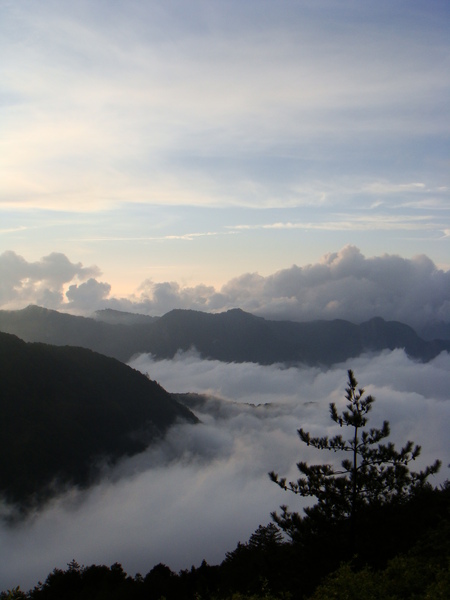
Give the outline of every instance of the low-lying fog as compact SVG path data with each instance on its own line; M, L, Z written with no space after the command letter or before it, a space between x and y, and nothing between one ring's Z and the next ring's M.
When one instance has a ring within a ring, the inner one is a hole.
M81 564L110 564L120 562L129 575L146 574L156 563L163 562L176 571L199 564L203 559L215 565L240 541L245 542L258 525L270 523L270 512L283 503L300 510L302 499L281 490L266 475L271 470L296 478L295 463L300 459L310 462L326 462L334 457L301 444L296 431L300 426L316 434L335 431L328 412L328 402L343 403L348 367L353 369L360 385L377 398L371 416L371 425L377 427L387 418L391 425L391 439L399 445L410 439L422 445L422 456L413 466L417 470L439 458L444 462L441 473L431 481L436 484L449 477L450 441L448 431L450 420L450 356L444 353L428 364L414 364L399 350L374 357L361 357L326 371L314 368L288 368L247 364L229 364L202 360L194 353L181 354L173 360L156 362L145 354L132 361L131 366L145 372L171 392L196 392L222 399L209 401L196 412L202 424L176 426L169 433L163 443L136 457L123 461L105 476L101 483L83 493L72 490L54 501L38 514L14 527L2 526L0 533L0 590L20 585L22 589L29 589L56 567L63 568L74 558Z

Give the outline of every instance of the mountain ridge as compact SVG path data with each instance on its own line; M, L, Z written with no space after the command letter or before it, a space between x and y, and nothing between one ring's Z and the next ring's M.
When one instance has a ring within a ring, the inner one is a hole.
M285 363L329 366L358 356L364 353L403 348L410 357L427 362L443 351L450 351L450 340L422 340L410 326L397 321L386 321L380 317L375 317L358 325L341 319L304 322L284 321L271 321L236 308L222 313L209 313L195 310L175 309L160 317L153 318L142 315L137 318L130 313L113 312L115 323L111 322L111 313L96 312L95 317L80 317L33 306L17 311L0 311L0 330L17 335L26 341L43 342L59 345L81 346L126 362L136 354L150 353L157 359L170 359L178 352L195 348L203 358L232 362L253 362L263 364Z

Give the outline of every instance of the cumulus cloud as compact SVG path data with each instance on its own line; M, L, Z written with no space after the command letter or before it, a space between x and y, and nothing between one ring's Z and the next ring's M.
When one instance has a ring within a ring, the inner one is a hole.
M347 246L338 252L325 255L319 263L302 267L293 266L266 277L244 275L233 280L224 286L221 292L243 307L251 303L254 312L266 316L299 320L343 318L353 321L361 321L376 316L403 321L415 326L423 325L426 321L435 319L450 320L450 273L439 270L431 260L423 255L408 260L395 255L386 255L366 259L355 246ZM256 294L250 294L256 288Z
M66 297L69 299L69 308L76 308L88 310L92 310L92 306L96 306L105 298L109 295L111 288L110 284L99 282L92 278L91 277L88 281L79 285L74 284L69 287L66 293Z
M409 259L387 254L367 258L354 245L348 245L338 251L326 254L316 263L301 267L295 265L266 276L255 273L245 273L229 281L220 290L204 284L191 287L175 282L144 281L135 293L125 298L110 296L111 286L94 278L100 273L98 267L83 267L81 263L71 263L64 254L53 253L37 262L30 263L13 252L6 252L0 256L0 270L2 274L0 285L0 305L4 308L24 306L29 303L90 314L98 309L109 308L158 316L176 308L218 312L237 307L265 318L280 320L308 321L318 319L345 319L359 323L375 316L407 323L420 332L431 323L441 322L450 323L450 271L441 270L425 254ZM64 296L64 285L69 287Z
M81 263L72 263L64 254L53 253L32 264L13 252L6 252L0 255L0 270L2 274L0 285L0 305L4 308L17 308L32 303L47 307L90 314L98 309L109 308L158 316L177 308L216 312L238 307L262 317L279 320L308 321L316 319L346 319L353 322L361 322L376 316L407 323L420 332L428 325L437 322L450 323L450 271L441 270L424 254L410 259L388 254L366 258L356 246L348 245L338 251L326 254L316 263L301 267L296 265L264 277L257 273L245 273L229 281L220 290L208 285L184 286L174 281L158 282L146 279L132 296L125 298L110 297L111 287L107 282L99 282L94 276L101 274L97 266L83 267Z
M376 316L407 323L420 331L427 323L438 321L450 322L450 272L439 269L427 256L420 255L408 260L395 254L366 258L357 247L349 245L336 252L326 254L319 262L301 267L295 265L265 277L257 273L245 273L229 281L219 291L209 286L183 287L175 283L161 283L145 282L132 301L115 303L118 308L121 304L128 310L137 310L156 315L174 308L188 308L209 311L219 311L237 307L267 318L306 321L317 319L345 319L355 322L361 322Z
M200 285L192 287L184 287L175 282L164 282L158 283L151 280L146 280L140 286L138 290L139 296L137 300L137 304L151 307L153 311L159 314L163 314L175 308L193 309L200 310L209 310L214 306L217 295L214 286Z
M39 261L29 262L24 258L12 251L6 251L0 255L0 305L4 308L12 307L17 308L32 303L38 304L49 308L58 308L64 303L64 286L73 280L82 281L100 275L100 270L97 266L83 267L82 263L72 263L64 254L55 252L43 257ZM72 300L81 296L86 288L76 290L76 285L70 287ZM90 289L94 286L90 284L86 287Z
M196 392L209 394L209 399L196 404L194 410L201 420L199 425L179 425L171 429L163 443L138 456L124 460L112 470L105 469L103 481L84 493L72 489L18 527L0 527L0 589L20 585L26 589L41 580L56 566L63 568L74 556L80 564L110 564L119 560L129 574L145 573L161 560L175 570L199 564L204 557L211 565L220 562L239 540L244 542L257 527L270 521L270 511L285 503L300 511L304 501L284 492L268 480L267 472L273 469L284 475L297 476L295 464L299 459L312 463L334 458L302 445L295 430L301 426L315 434L331 433L334 429L328 415L328 402L343 404L347 368L353 368L360 384L377 397L370 423L377 427L385 418L391 422L392 440L399 445L410 439L422 445L424 452L413 468L417 470L439 458L447 465L450 460L450 444L447 428L450 416L450 357L446 352L427 364L415 364L400 350L373 357L362 357L328 370L247 364L229 364L202 360L193 352L178 355L174 360L156 361L144 354L130 364L149 374L171 392ZM447 468L432 481L437 484L449 476Z

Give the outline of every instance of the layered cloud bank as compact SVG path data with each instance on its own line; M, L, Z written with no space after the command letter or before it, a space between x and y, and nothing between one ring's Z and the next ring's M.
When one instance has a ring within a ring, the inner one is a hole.
M63 254L53 253L32 264L13 252L6 252L0 255L0 269L2 276L0 291L0 308L19 308L31 303L55 309L91 313L96 309L109 308L153 315L161 315L175 308L209 311L222 311L236 307L267 318L302 321L339 318L360 322L376 316L404 322L420 330L430 323L443 321L450 324L450 271L441 270L424 254L408 260L393 254L367 258L354 246L349 245L336 252L325 255L319 262L301 267L294 265L266 277L253 273L245 273L231 280L218 290L211 286L184 287L176 282L162 282L144 281L135 293L126 298L115 298L108 283L99 281L100 271L97 266L83 267L81 263L73 263Z
M302 500L281 490L268 479L267 472L273 469L286 476L297 476L295 464L299 459L312 463L329 461L335 458L301 444L296 431L300 426L316 435L336 432L328 414L328 402L343 403L347 368L353 368L360 384L377 398L369 422L377 428L385 418L390 421L392 433L390 439L400 446L410 439L422 445L423 452L412 468L417 470L439 458L443 461L442 471L431 483L438 484L447 478L450 449L447 424L450 418L450 356L444 353L426 365L413 363L399 350L371 358L362 357L327 371L313 368L303 369L203 361L193 353L179 355L173 360L154 362L150 356L140 356L131 364L156 379L171 392L201 392L217 397L194 409L203 423L174 427L162 444L138 456L123 461L113 470L105 470L103 481L84 494L71 489L40 513L16 527L0 527L0 589L20 585L25 590L43 579L55 567L63 568L74 558L81 564L112 564L118 560L129 574L146 573L157 563L164 562L175 570L197 565L205 558L211 565L223 560L226 551L233 550L238 541L245 541L258 526L270 522L270 512L284 502L301 511Z

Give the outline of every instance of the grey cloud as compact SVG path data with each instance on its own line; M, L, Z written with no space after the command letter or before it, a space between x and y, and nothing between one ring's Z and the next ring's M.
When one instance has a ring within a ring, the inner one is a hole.
M156 283L151 280L146 280L140 286L138 290L140 296L131 300L142 308L150 308L152 312L162 314L175 308L179 308L203 310L210 310L212 306L217 306L218 302L218 295L213 287L201 284L193 287L183 287L175 282L168 282Z
M237 307L267 318L303 321L318 319L347 319L354 322L361 322L376 316L407 323L420 331L427 323L439 321L450 322L450 271L441 270L427 257L423 255L408 259L395 255L385 255L366 258L357 247L349 245L336 252L327 254L319 262L301 267L295 265L265 277L257 273L246 273L229 281L217 292L213 287L203 286L185 288L175 283L155 283L147 281L141 286L140 295L127 301L116 300L115 307L157 315L176 308L216 311Z
M245 273L229 281L219 290L203 284L191 287L183 286L176 282L164 282L144 281L135 294L127 298L110 297L110 284L94 279L100 273L97 267L84 267L79 263L71 263L64 254L53 253L35 263L29 263L13 252L6 252L0 256L2 279L0 283L0 305L6 308L33 303L48 307L77 311L89 314L101 307L153 315L161 315L175 308L217 312L237 307L266 318L302 321L339 318L358 323L378 315L387 320L398 320L413 326L420 333L426 326L441 321L450 324L450 271L441 270L426 256L422 255L409 259L387 254L366 258L356 246L348 245L337 252L329 253L316 263L301 267L294 265L266 277L256 273ZM67 302L64 298L64 286L72 282L66 293Z
M113 471L105 468L103 481L86 493L70 490L28 521L16 528L0 527L0 589L20 585L24 589L34 585L55 567L63 568L74 557L82 564L110 564L119 560L129 574L145 573L161 560L175 570L199 564L204 557L211 565L220 562L239 540L244 542L259 525L270 522L270 512L284 502L301 511L302 501L285 493L269 481L266 473L272 469L288 476L297 476L295 464L299 459L313 462L333 459L301 444L295 431L301 426L317 434L331 432L327 404L332 401L342 404L347 368L353 368L359 382L377 398L370 421L375 427L387 418L391 422L392 440L399 444L411 439L423 446L423 455L414 467L418 469L440 457L445 465L450 461L450 444L447 428L450 416L450 403L447 392L450 386L450 355L444 354L424 365L411 362L401 350L372 357L362 357L329 370L285 368L250 364L229 364L202 360L193 352L178 355L173 361L156 361L144 355L133 361L132 366L146 372L172 392L198 391L217 396L197 407L201 425L179 425L172 429L161 444L138 456L122 461ZM448 470L444 469L436 484L448 477Z
M112 287L108 284L99 282L92 278L91 277L88 281L79 285L74 284L70 286L66 293L66 297L68 298L70 308L78 308L90 311L93 306L98 306L109 294Z
M278 272L258 282L258 307L254 312L266 316L299 320L345 318L354 321L361 321L375 316L403 321L417 327L423 326L429 319L450 321L450 273L438 269L430 259L422 255L411 259L405 259L395 255L386 255L366 259L355 246L346 246L339 252L328 254L318 263L301 268L295 266ZM222 292L239 304L241 299L245 302L251 292L247 277L233 280L223 287Z
M34 303L51 308L59 308L63 302L63 289L64 285L74 280L82 281L101 273L97 266L85 267L80 263L73 263L62 253L53 252L35 262L28 262L21 256L12 251L8 251L0 254L0 270L1 274L0 291L0 305L5 306L12 305L16 308L30 303Z

